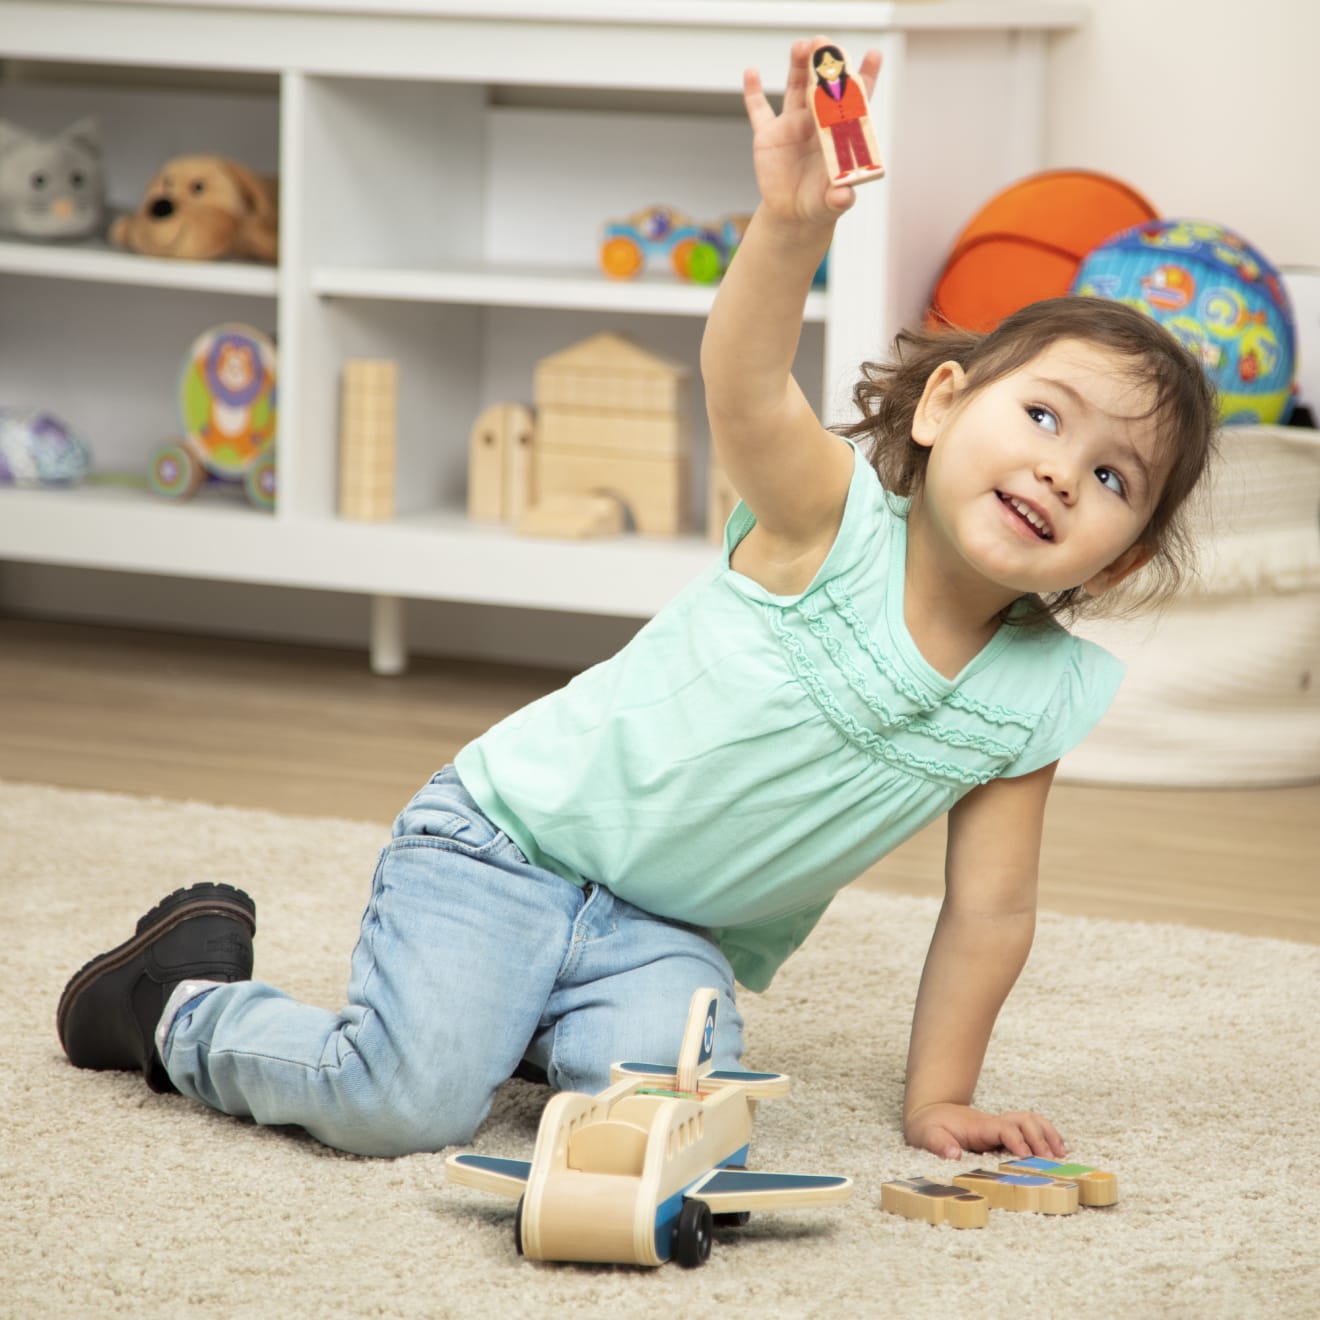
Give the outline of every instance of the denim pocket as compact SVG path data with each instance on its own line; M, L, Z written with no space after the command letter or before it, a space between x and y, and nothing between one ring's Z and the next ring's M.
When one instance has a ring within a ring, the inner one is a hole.
M475 855L482 855L505 847L516 851L516 847L504 832L488 819L463 786L451 767L439 773L417 793L395 822L393 830L393 844L450 847Z

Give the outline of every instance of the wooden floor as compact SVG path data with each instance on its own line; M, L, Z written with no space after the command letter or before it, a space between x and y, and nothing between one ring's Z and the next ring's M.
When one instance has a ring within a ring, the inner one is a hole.
M565 681L563 672L422 659L402 678L373 677L362 654L0 618L0 779L200 800L276 811L379 821L383 830L417 786L490 723ZM1130 790L1061 785L1052 794L1042 864L1041 907L1074 914L1181 923L1320 944L1320 785L1245 791ZM860 883L901 893L939 894L944 830L939 824L923 832L867 874Z

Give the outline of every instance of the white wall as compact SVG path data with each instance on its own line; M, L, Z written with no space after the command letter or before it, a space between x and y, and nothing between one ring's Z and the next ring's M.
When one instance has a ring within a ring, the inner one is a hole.
M1144 193L1163 215L1211 220L1237 230L1277 265L1320 265L1320 6L1312 0L1091 0L1091 18L1081 31L1056 37L1049 58L1047 164L1086 167L1115 175Z

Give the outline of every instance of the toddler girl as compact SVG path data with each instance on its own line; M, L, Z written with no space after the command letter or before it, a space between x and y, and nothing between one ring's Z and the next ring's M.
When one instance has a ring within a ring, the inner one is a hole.
M1169 570L1177 559L1180 507L1206 465L1215 415L1211 392L1196 362L1154 322L1116 303L1065 298L1027 308L987 336L904 334L892 363L868 366L856 391L861 418L839 434L823 428L790 374L806 295L852 189L829 181L808 99L812 42L795 44L782 114L771 110L754 71L744 77L761 203L715 300L701 354L715 451L744 500L727 524L724 555L614 656L469 743L403 810L378 864L341 1012L299 1004L252 976L253 900L228 886L198 885L171 895L139 921L134 935L72 978L57 1010L61 1042L79 1067L142 1068L150 1084L268 1124L296 1124L342 1150L385 1156L469 1141L508 1076L531 1068L561 1089L602 1090L613 1059L674 1059L692 990L720 988L716 1067L737 1067L743 1046L734 983L762 991L844 885L920 828L947 813L946 894L916 997L902 1122L908 1142L953 1159L964 1149L1060 1157L1065 1147L1051 1121L1031 1111L984 1112L971 1103L991 1028L1032 944L1042 819L1055 764L1099 719L1118 685L1120 665L1055 621L1147 566ZM871 52L859 72L869 90L880 62Z

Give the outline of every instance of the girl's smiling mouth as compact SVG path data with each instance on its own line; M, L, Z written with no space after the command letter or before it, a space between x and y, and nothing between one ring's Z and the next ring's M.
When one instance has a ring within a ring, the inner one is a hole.
M995 491L997 496L1003 506L1038 539L1049 541L1054 540L1054 533L1049 521L1041 511L1021 498L1001 491Z

